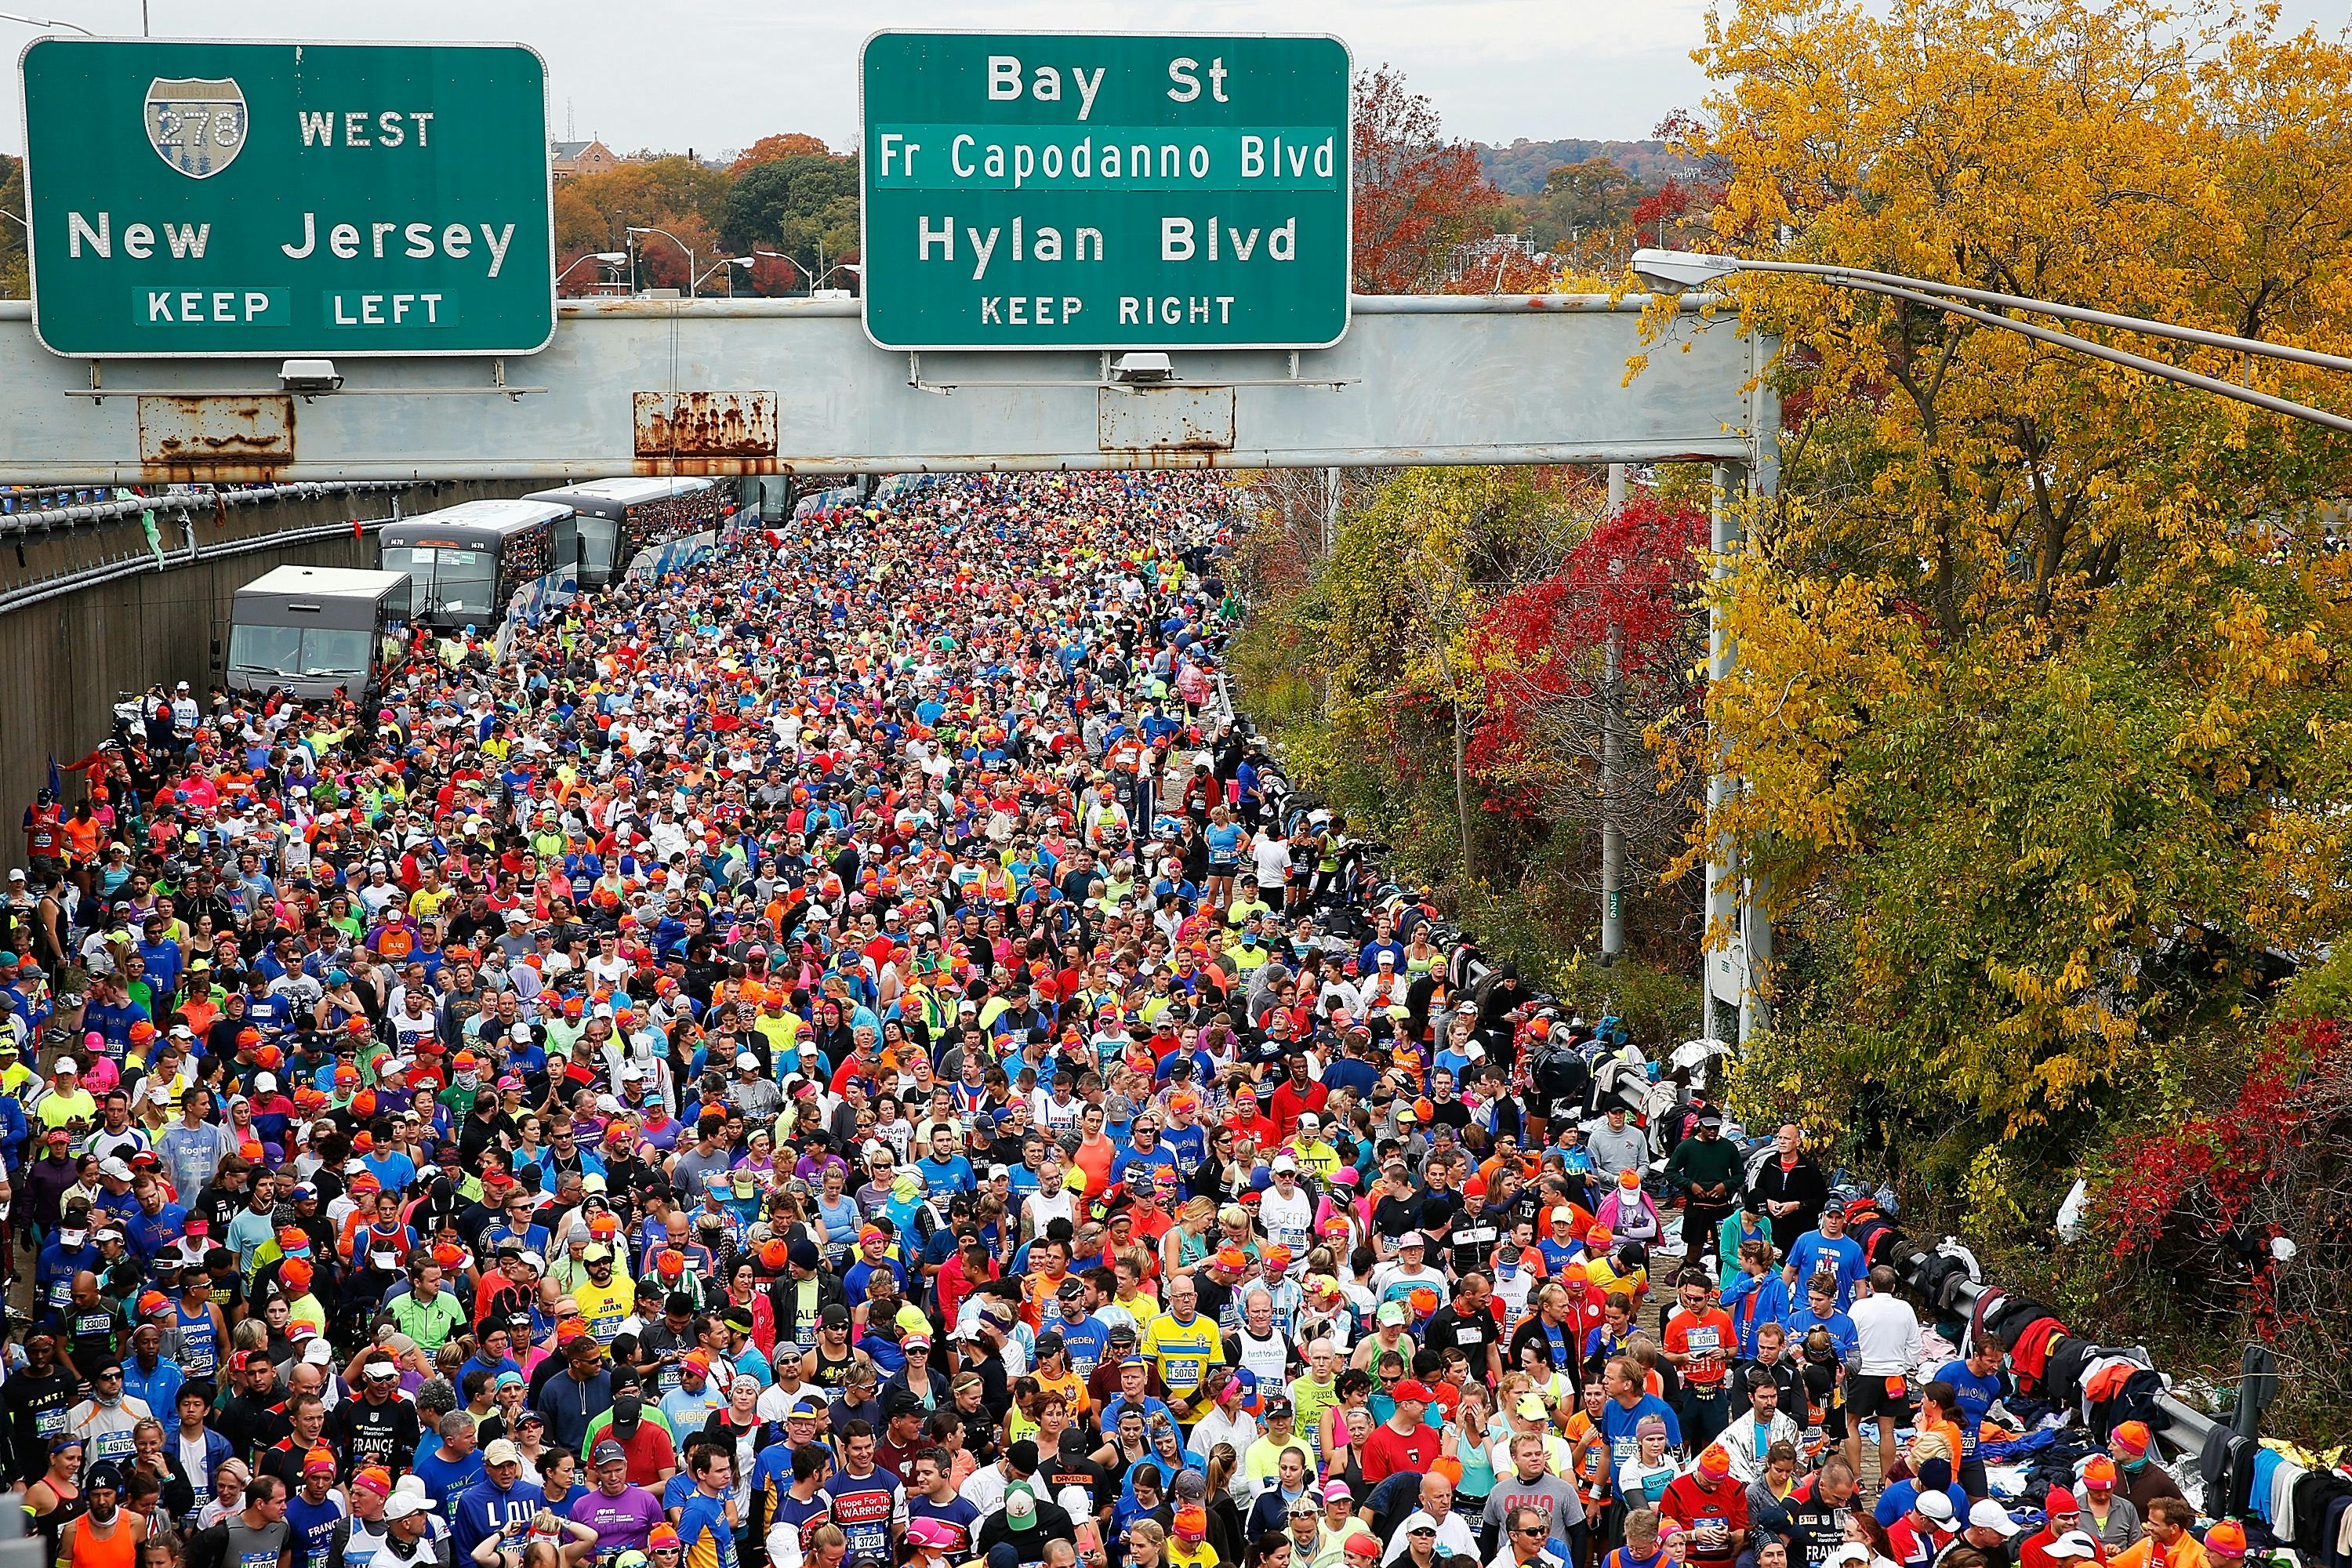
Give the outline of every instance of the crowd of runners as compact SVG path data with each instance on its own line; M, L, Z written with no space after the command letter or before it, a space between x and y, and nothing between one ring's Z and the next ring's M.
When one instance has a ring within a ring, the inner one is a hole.
M58 1568L573 1568L1104 1567L1412 1568L2067 1568L2067 1560L2227 1568L2267 1521L2201 1524L2152 1443L2145 1364L2100 1359L2026 1302L1920 1316L1890 1268L1884 1204L1836 1186L1793 1127L1751 1148L1702 1095L1674 1089L1666 1043L1559 1016L1381 875L1345 822L1297 807L1223 709L1214 671L1237 607L1222 575L1237 500L1221 475L948 479L729 541L709 569L584 601L505 642L428 641L373 714L183 693L30 806L0 942L0 1205L16 1235L0 1410L25 1514Z

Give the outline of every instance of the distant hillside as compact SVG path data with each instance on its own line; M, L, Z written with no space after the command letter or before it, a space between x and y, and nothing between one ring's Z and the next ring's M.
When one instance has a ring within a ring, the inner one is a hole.
M1552 168L1605 154L1643 184L1655 184L1681 171L1685 165L1658 141L1612 141L1571 138L1547 142L1516 141L1508 146L1475 143L1484 173L1498 188L1508 194L1526 195L1539 192Z

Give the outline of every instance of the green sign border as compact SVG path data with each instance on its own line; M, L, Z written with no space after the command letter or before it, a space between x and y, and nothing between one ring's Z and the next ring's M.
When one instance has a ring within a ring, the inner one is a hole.
M1353 220L1353 122L1355 60L1352 49L1343 37L1328 32L1256 32L1080 28L1033 29L993 27L884 27L869 32L858 49L858 147L860 168L860 260L869 256L866 141L866 54L877 40L886 37L1155 38L1205 40L1324 40L1337 45L1347 63L1346 115L1339 132L1349 159L1349 178L1343 183L1344 236L1349 270L1352 273ZM885 343L874 334L870 321L871 290L861 273L859 323L870 344L889 353L1088 353L1152 351L1202 353L1255 350L1309 350L1332 348L1342 341L1352 323L1353 288L1344 289L1339 331L1322 342L1254 341L1173 345L1162 340L1136 339L1074 343Z
M35 341L45 350L62 358L96 361L179 360L265 360L309 356L357 359L526 357L544 351L553 342L561 306L551 282L547 335L530 346L368 350L347 347L339 340L260 350L214 350L163 352L64 350L51 345L42 334L33 223L34 202L31 118L25 65L31 52L45 42L89 44L260 46L296 48L516 48L529 53L540 67L541 143L550 147L545 175L548 273L553 279L558 258L554 229L551 138L548 125L550 70L546 56L533 45L520 40L273 38L204 37L167 37L45 34L27 41L17 56L16 69L20 118L27 155L20 161L25 190L25 234L28 289Z

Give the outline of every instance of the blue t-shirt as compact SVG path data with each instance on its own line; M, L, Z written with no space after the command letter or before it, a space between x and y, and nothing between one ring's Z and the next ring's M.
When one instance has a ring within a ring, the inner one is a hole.
M1804 1233L1791 1245L1787 1262L1797 1277L1799 1291L1803 1290L1816 1273L1833 1271L1838 1280L1837 1308L1842 1311L1851 1306L1854 1289L1867 1272L1861 1247L1847 1236L1832 1238L1816 1230Z
M1108 1340L1108 1328L1098 1320L1090 1315L1075 1323L1058 1318L1045 1323L1039 1332L1053 1331L1062 1336L1072 1369L1082 1379L1088 1378L1100 1363Z
M329 1545L336 1525L345 1517L344 1510L332 1497L313 1505L299 1489L286 1496L285 1520L293 1553L292 1568L323 1568L328 1560Z
M471 1450L460 1459L453 1461L441 1457L437 1442L432 1449L418 1454L413 1463L413 1470L423 1482L427 1495L454 1525L457 1500L474 1483L485 1478L485 1464L479 1448Z
M1839 1361L1843 1363L1850 1359L1858 1343L1858 1331L1849 1316L1842 1310L1833 1310L1826 1317L1817 1316L1808 1304L1793 1311L1787 1321L1788 1335L1793 1341L1799 1340L1817 1327L1828 1331Z
M959 1153L943 1162L929 1157L918 1162L918 1167L926 1181L929 1193L935 1195L973 1192L976 1187L975 1175L970 1162Z
M952 1498L945 1504L936 1504L921 1494L909 1494L907 1506L909 1521L929 1519L944 1523L956 1532L955 1540L947 1544L946 1554L949 1562L961 1562L977 1554L972 1550L981 1522L979 1511L974 1505L960 1496Z
M1209 1146L1207 1129L1199 1122L1188 1127L1167 1126L1161 1131L1158 1142L1160 1146L1171 1153L1180 1173L1190 1173L1199 1170L1206 1157Z
M127 1235L133 1251L142 1259L151 1259L164 1248L176 1243L184 1233L187 1215L184 1206L167 1202L156 1214L150 1215L138 1209L126 1221Z
M407 1155L397 1150L381 1150L362 1156L362 1163L379 1181L386 1192L402 1192L415 1180L415 1166Z
M1639 1451L1637 1430L1639 1422L1646 1415L1656 1415L1665 1422L1669 1447L1679 1447L1682 1439L1675 1412L1657 1396L1644 1394L1630 1410L1613 1398L1603 1403L1601 1424L1601 1436L1609 1444L1612 1470Z
M1990 1405L2001 1397L2005 1384L1999 1370L1981 1377L1971 1372L1964 1359L1955 1361L1936 1371L1927 1381L1947 1383L1958 1391L1963 1460L1973 1457L1978 1444L1980 1427Z
M1129 1171L1139 1165L1147 1172L1161 1168L1178 1170L1178 1161L1172 1152L1156 1139L1154 1146L1147 1151L1123 1147L1115 1153L1110 1178L1116 1183L1128 1182Z
M676 1525L683 1547L682 1568L736 1568L737 1561L734 1534L725 1517L725 1499L704 1494L698 1486L685 1502Z

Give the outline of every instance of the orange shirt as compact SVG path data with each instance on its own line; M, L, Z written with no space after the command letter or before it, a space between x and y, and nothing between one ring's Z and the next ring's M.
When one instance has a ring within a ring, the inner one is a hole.
M1087 1177L1086 1194L1090 1197L1099 1196L1107 1191L1110 1184L1110 1172L1117 1148L1108 1137L1098 1135L1089 1142L1082 1140L1074 1156L1075 1163Z
M1066 1268L1062 1273L1049 1278L1040 1270L1032 1270L1023 1281L1022 1317L1034 1333L1043 1322L1044 1303L1057 1297L1060 1284L1070 1276Z
M1961 1428L1953 1421L1944 1420L1920 1426L1906 1454L1916 1454L1917 1458L1909 1461L1915 1468L1927 1459L1941 1456L1957 1466L1963 1452ZM1940 1447L1934 1442L1927 1439L1940 1440Z
M2194 1537L2184 1532L2179 1541L2168 1548L2159 1545L2152 1536L2144 1536L2110 1560L2111 1568L2211 1568L2211 1560L2200 1542Z
M1717 1306L1698 1313L1677 1312L1664 1329L1664 1348L1672 1353L1697 1355L1702 1359L1681 1370L1685 1380L1695 1385L1706 1388L1719 1385L1727 1373L1728 1360L1726 1352L1737 1348L1737 1333L1730 1316Z
M1586 1414L1580 1408L1570 1418L1562 1430L1573 1455L1574 1479L1582 1500L1597 1506L1607 1496L1611 1458L1609 1447Z

